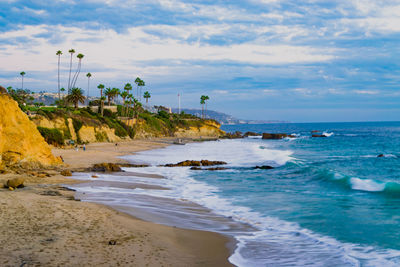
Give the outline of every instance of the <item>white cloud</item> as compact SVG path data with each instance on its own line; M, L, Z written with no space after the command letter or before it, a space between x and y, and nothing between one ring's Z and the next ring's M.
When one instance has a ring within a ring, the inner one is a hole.
M4 70L18 70L22 69L41 70L49 70L54 68L55 55L51 52L61 48L65 51L72 47L86 55L84 65L89 63L94 65L118 69L132 70L138 68L133 65L135 61L180 60L184 61L189 60L225 61L252 64L279 64L328 61L332 59L334 50L314 48L307 46L275 45L265 45L249 43L236 44L228 46L204 45L197 43L192 44L168 38L159 37L146 33L142 27L130 28L126 33L118 33L110 29L88 30L72 27L59 26L51 27L44 25L37 26L25 26L18 29L0 34L0 38L5 40L42 34L56 32L62 33L65 39L62 43L55 45L49 44L47 39L43 37L30 37L28 42L12 45L3 44L0 53L1 59L0 68ZM94 41L90 38L100 38Z
M354 93L364 95L374 95L379 94L379 91L373 90L353 90Z

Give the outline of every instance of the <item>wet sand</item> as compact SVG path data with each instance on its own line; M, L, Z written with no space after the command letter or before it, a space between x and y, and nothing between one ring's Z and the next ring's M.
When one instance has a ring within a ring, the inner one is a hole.
M2 227L0 257L0 266L232 266L227 260L234 245L232 240L216 233L183 229L161 225L145 221L96 203L76 201L74 197L75 193L57 185L80 182L56 174L54 170L50 177L39 178L33 175L23 174L12 174L0 175L1 184L10 177L21 176L26 178L27 187L13 191L1 189L0 208L0 223ZM117 157L133 152L167 146L164 141L133 141L128 143L119 143L118 147L108 143L86 145L86 151L56 149L52 150L56 156L61 155L70 169L86 168L95 163L108 162L125 162ZM148 188L138 183L130 183L130 188Z

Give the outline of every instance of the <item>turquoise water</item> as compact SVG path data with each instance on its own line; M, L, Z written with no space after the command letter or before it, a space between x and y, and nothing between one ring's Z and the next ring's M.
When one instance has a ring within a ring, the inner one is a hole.
M86 192L81 198L119 207L131 207L145 211L148 215L144 219L175 226L220 232L235 237L239 244L229 260L238 266L400 266L400 172L400 122L380 122L376 123L329 123L295 124L231 125L221 127L227 131L245 131L295 134L298 138L277 140L263 140L259 137L216 141L171 146L161 149L146 151L124 157L135 163L145 162L152 166L146 168L125 170L161 174L167 179L157 179L124 175L100 174L96 181L133 182L165 187L170 190L134 189L87 184L76 188L79 192ZM194 171L187 167L173 168L161 167L160 164L175 163L188 159L193 160L205 159L226 161L228 169L221 171ZM327 138L310 138L313 129L326 133ZM267 170L253 169L258 165L272 165L275 169ZM207 208L209 213L188 204L193 202ZM90 174L82 174L84 179L90 180Z
M291 160L273 170L245 170L234 172L199 174L195 177L219 188L222 196L233 200L234 205L247 206L263 215L274 217L297 224L302 228L324 236L331 237L340 242L361 245L370 248L371 252L380 249L389 249L400 250L400 171L400 122L380 122L378 123L339 123L242 125L222 126L227 131L283 132L296 134L300 137L293 140L254 140L257 144L266 145L271 149L293 152ZM309 138L311 130L318 130L333 134L327 138ZM385 262L375 262L380 266L384 266ZM376 157L383 153L385 157Z

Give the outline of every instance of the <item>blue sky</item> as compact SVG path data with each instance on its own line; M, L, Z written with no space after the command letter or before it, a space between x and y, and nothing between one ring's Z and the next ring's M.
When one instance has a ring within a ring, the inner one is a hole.
M286 120L295 122L334 121L400 120L400 73L399 68L400 44L400 0L339 0L335 1L309 0L298 1L284 0L208 1L152 0L148 1L126 0L72 0L34 1L0 0L0 85L20 87L19 71L26 71L25 86L34 91L57 91L57 50L62 50L64 54L61 59L62 86L67 87L69 60L68 50L72 48L85 55L82 64L82 74L76 84L86 90L87 82L84 74L89 71L93 74L91 94L99 94L96 85L102 83L109 87L123 87L124 82L133 82L137 75L146 81L147 89L152 93L151 104L177 106L177 93L182 94L182 106L189 108L199 108L200 94L210 95L209 108L228 113L240 118L267 120Z

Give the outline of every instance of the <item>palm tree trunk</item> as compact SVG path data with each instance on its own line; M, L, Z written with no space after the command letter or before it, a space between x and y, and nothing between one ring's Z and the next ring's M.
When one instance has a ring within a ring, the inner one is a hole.
M73 55L71 52L70 65L69 77L68 84L68 93L69 93L71 88L70 87L70 83L72 68L72 59Z
M23 83L24 85L24 76L22 74L22 91L24 87Z
M90 77L88 77L88 83L87 98L87 106L89 106L89 95L90 81Z
M58 92L59 102L61 98L60 93L60 55L58 55Z
M71 87L74 88L78 77L80 73L81 67L81 59L79 59L77 70L73 77L71 84Z
M205 119L207 115L207 101L205 101Z

